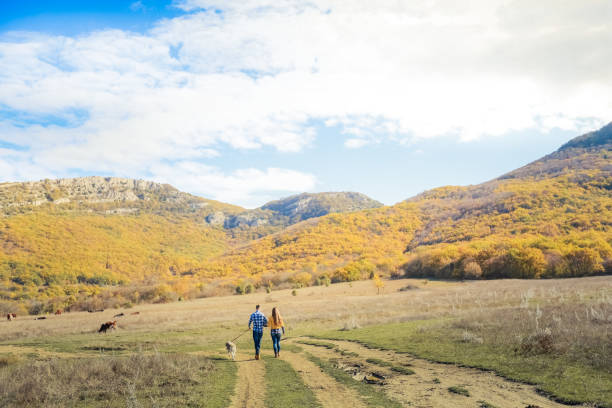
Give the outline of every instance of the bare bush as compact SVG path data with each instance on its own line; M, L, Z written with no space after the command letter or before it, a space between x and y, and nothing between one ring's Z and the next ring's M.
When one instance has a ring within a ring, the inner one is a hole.
M524 354L544 354L551 353L554 349L554 340L552 335L552 331L548 328L542 330L538 330L532 334L529 335L522 340L520 346L520 351Z

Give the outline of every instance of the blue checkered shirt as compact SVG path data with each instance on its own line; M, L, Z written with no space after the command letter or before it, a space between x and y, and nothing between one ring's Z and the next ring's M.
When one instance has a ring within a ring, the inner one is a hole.
M249 325L250 327L252 323L253 332L263 332L264 325L265 326L267 326L267 319L264 314L262 314L259 310L255 312L250 315Z

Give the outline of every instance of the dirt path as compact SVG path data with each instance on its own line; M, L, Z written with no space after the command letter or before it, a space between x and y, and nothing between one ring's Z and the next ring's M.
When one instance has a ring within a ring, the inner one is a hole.
M286 351L282 353L281 358L290 363L294 370L299 373L305 383L315 394L317 398L325 408L343 408L347 407L360 408L365 408L365 404L360 400L356 393L347 388L325 373L316 365L302 355Z
M354 342L324 340L339 346L343 350L357 353L359 357L342 356L338 353L324 348L300 344L298 345L311 353L327 359L334 358L353 373L359 371L361 375L374 372L385 376L383 388L389 396L405 405L413 407L434 407L438 408L465 407L478 407L481 400L500 408L510 408L536 406L541 408L558 407L565 407L565 405L554 402L536 392L535 387L506 380L492 373L448 364L439 364L388 351L366 348ZM389 368L365 362L369 357L391 362L396 365L408 366L416 373L412 375L403 375L393 372ZM456 394L449 391L450 386L460 386L469 392L469 396Z
M265 366L263 360L256 361L251 354L241 353L236 354L236 363L238 366L238 371L236 389L229 408L263 408L265 396Z

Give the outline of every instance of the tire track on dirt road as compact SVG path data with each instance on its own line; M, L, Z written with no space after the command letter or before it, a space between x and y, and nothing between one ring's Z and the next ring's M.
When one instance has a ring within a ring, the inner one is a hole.
M322 347L300 344L300 347L321 358L336 359L351 370L359 370L363 373L381 373L385 378L382 387L387 395L407 406L429 408L477 407L481 400L500 408L513 408L531 406L543 408L568 407L538 394L534 386L511 381L498 376L494 372L485 371L448 364L435 363L405 354L384 350L367 348L357 343L325 339L324 341L338 346L341 350L356 353L358 357L342 355L337 352ZM366 362L366 359L380 359L395 365L408 366L415 372L411 375L404 375L393 372L389 368ZM469 391L469 396L456 394L449 391L450 386L461 386Z
M358 408L365 408L366 406L361 400L357 394L326 374L316 365L302 355L296 353L284 351L281 358L290 363L293 368L301 377L304 382L315 394L317 398L324 408L343 408L347 407Z
M265 373L265 366L263 361L253 359L251 354L240 353L236 355L236 363L238 366L238 371L237 375L236 388L229 407L232 408L263 408L265 397L265 383L264 379Z

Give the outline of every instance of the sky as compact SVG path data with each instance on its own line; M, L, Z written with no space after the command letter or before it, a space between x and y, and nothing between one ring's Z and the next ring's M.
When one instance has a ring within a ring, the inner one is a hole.
M0 182L95 175L139 178L168 183L193 194L251 208L299 192L359 191L386 204L396 203L432 187L482 183L546 155L573 137L598 128L612 121L612 2L605 0L463 0L378 0L154 0L124 1L108 0L70 1L0 0Z

